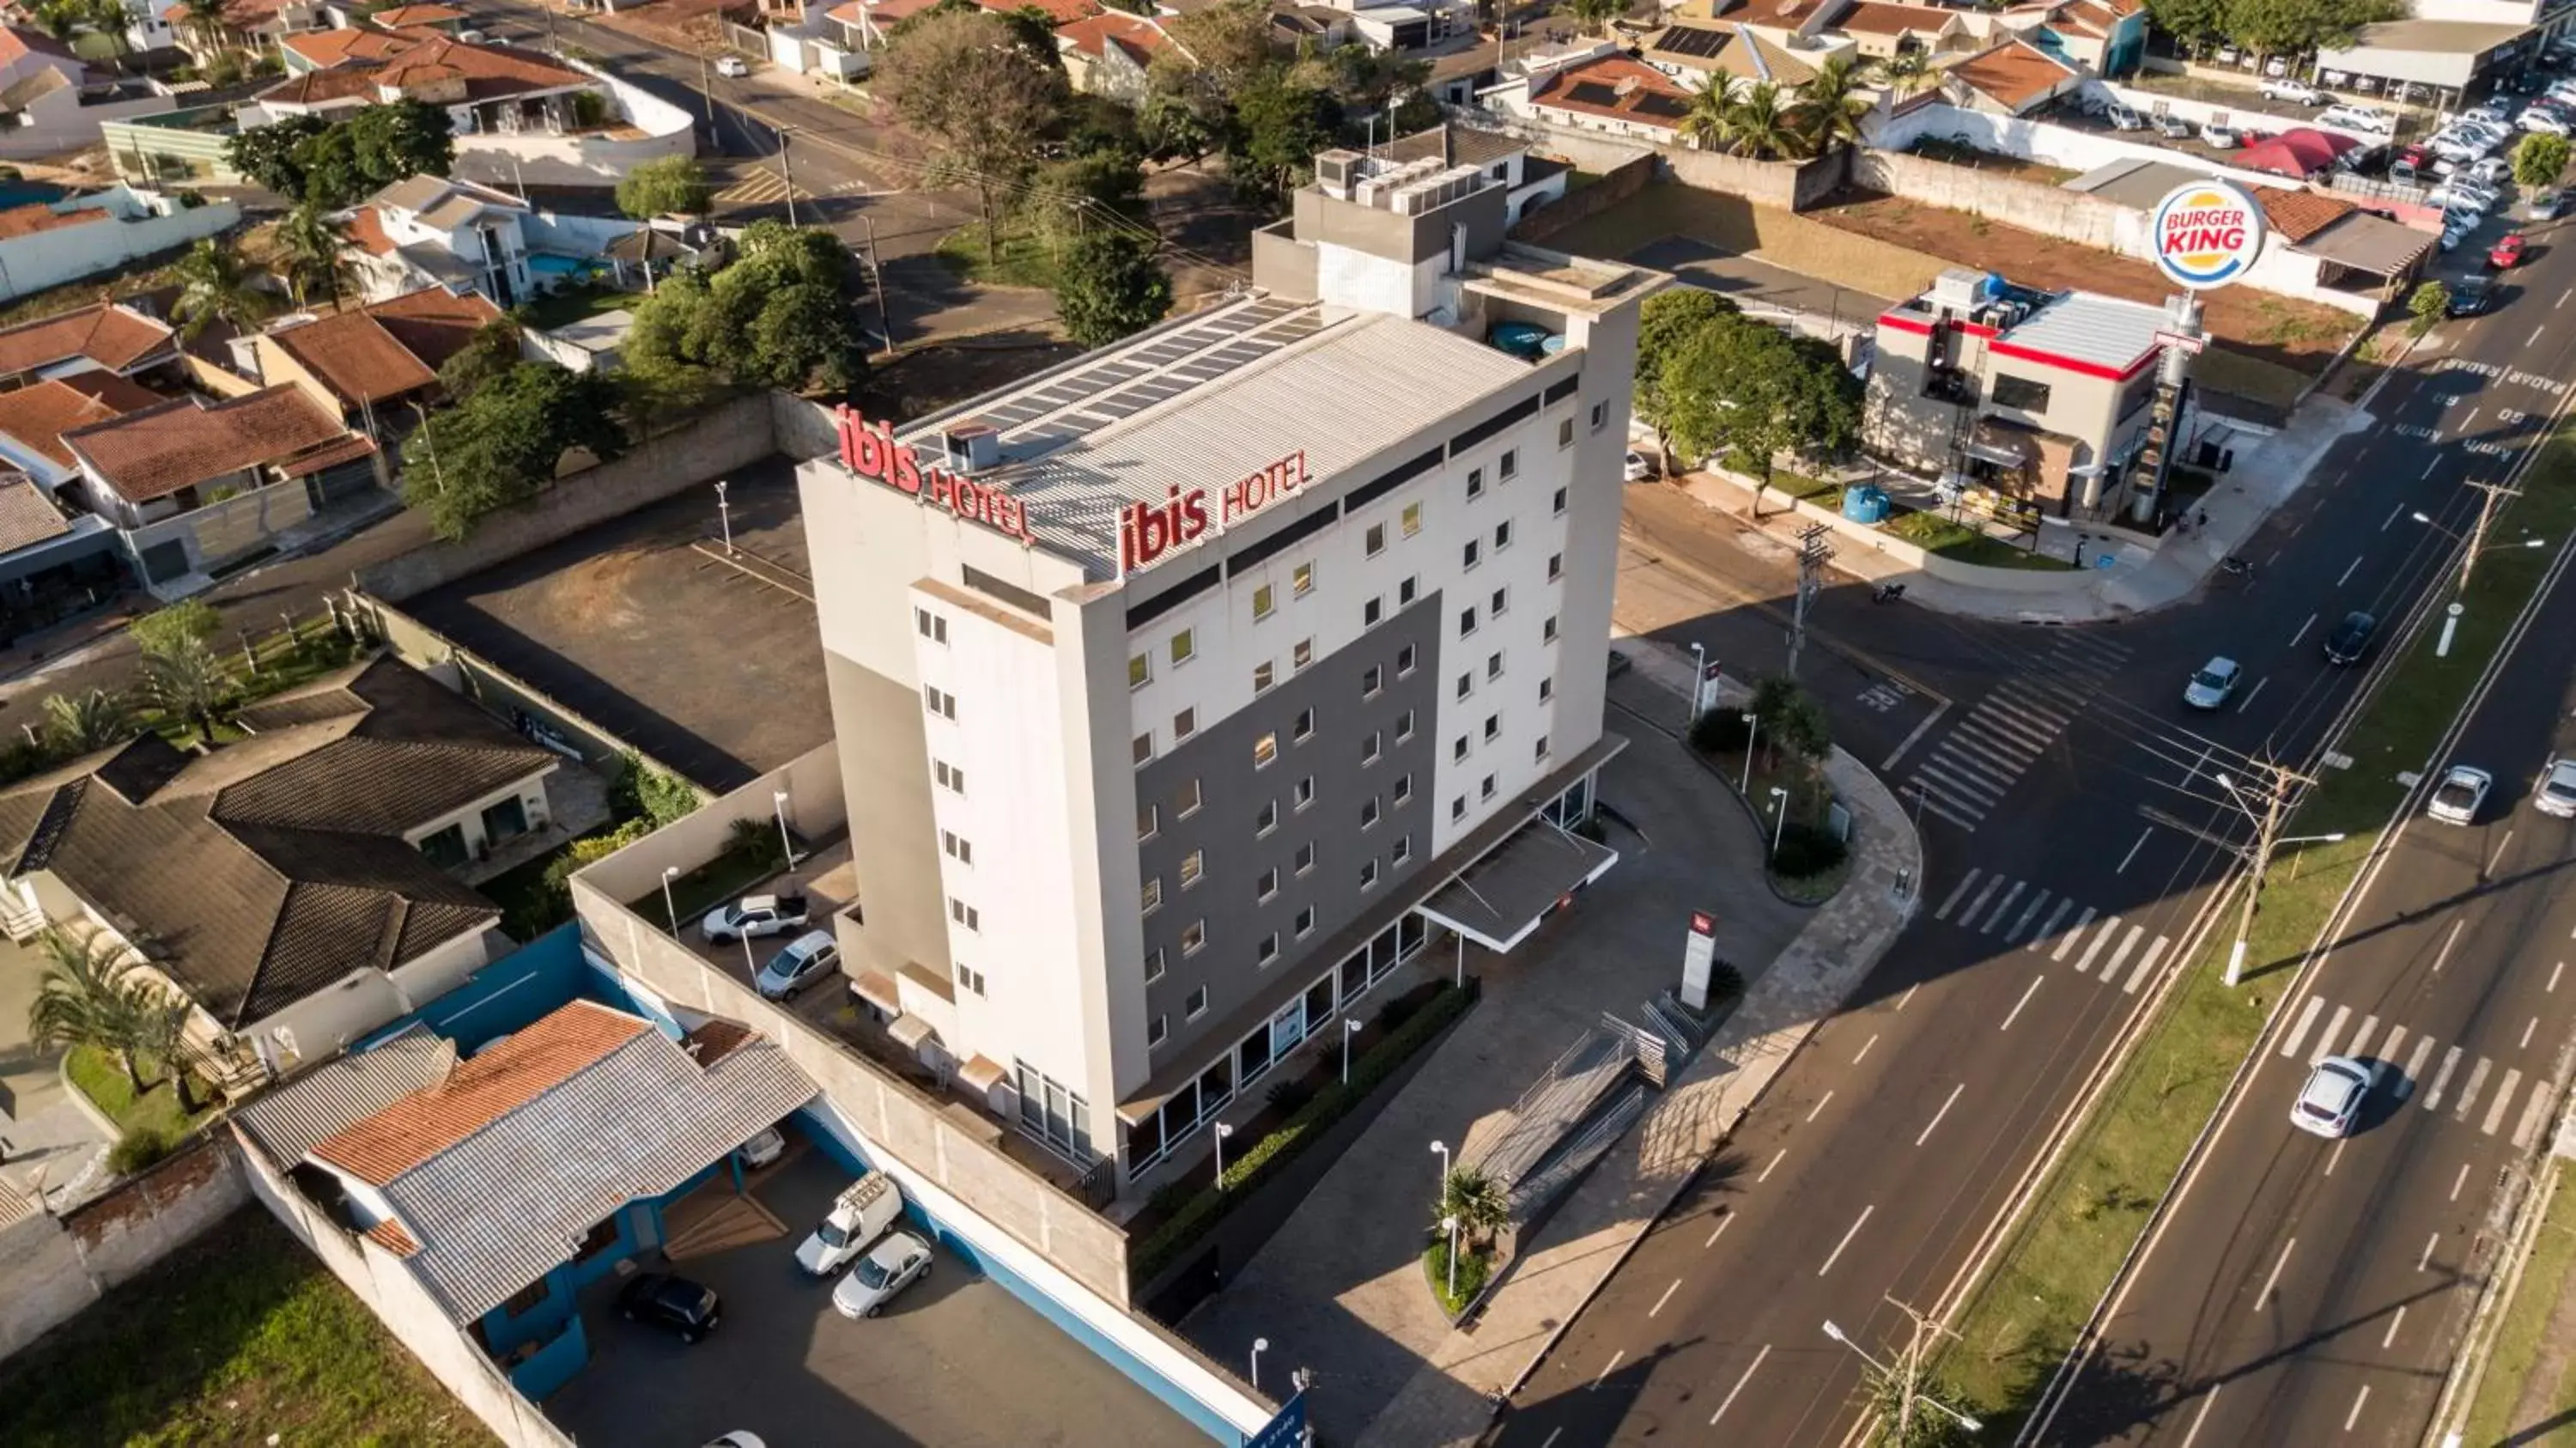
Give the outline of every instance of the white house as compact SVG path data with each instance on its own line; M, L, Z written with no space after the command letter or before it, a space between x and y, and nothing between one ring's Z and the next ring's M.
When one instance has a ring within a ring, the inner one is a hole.
M524 227L531 209L515 198L487 185L417 174L383 189L352 213L348 226L352 254L367 301L383 300L435 285L454 292L476 292L506 311L535 293L528 266L529 249Z

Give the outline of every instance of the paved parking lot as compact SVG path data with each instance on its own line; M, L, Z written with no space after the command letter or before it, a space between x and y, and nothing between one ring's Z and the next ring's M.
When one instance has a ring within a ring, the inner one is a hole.
M713 487L699 487L412 599L405 608L467 649L595 720L610 722L627 741L710 789L731 790L830 738L829 706L791 461L775 456L733 475L728 498L736 561L725 559Z
M583 1303L592 1361L543 1406L549 1417L580 1443L630 1448L693 1448L726 1431L749 1430L774 1448L814 1445L937 1445L941 1448L1206 1448L1210 1440L1148 1393L1008 1293L943 1250L929 1278L906 1290L880 1318L851 1322L829 1306L830 1283L805 1277L793 1264L792 1251L849 1178L820 1151L801 1144L753 1184L754 1199L778 1224L769 1230L756 1214L736 1211L714 1250L684 1256L671 1269L716 1289L723 1301L720 1331L696 1346L618 1317L612 1303L621 1277L602 1280Z

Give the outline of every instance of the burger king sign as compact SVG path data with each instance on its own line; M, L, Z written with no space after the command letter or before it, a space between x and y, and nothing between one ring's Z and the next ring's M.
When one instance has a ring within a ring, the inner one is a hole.
M2181 185L2164 196L2152 214L2153 258L2161 270L2181 286L2197 291L2235 282L2257 259L2266 235L2265 217L2249 193L2229 182L2213 179Z

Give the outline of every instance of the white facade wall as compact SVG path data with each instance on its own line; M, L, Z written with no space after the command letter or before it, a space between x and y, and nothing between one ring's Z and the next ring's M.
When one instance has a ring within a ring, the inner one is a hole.
M137 258L229 230L242 220L237 202L216 200L193 208L180 207L174 198L152 193L139 193L120 185L105 192L68 200L53 207L57 212L105 206L115 219L29 234L0 241L0 301L23 296L119 266ZM60 466L47 464L58 475Z

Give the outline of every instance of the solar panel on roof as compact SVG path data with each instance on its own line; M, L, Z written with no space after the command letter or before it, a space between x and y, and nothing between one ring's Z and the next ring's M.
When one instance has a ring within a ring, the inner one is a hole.
M1571 100L1591 105L1614 106L1620 97L1614 87L1594 81L1578 81L1569 88L1567 97Z
M1677 118L1688 114L1688 107L1677 98L1656 93L1642 96L1635 101L1633 109L1638 114Z
M1735 32L1723 28L1696 26L1674 26L1663 32L1653 44L1656 51L1705 59L1716 57L1735 37Z

